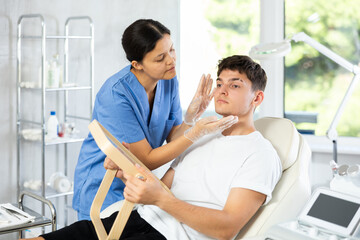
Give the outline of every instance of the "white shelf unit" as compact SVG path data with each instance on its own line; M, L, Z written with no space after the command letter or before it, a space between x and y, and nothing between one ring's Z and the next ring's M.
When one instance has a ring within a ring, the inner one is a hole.
M59 97L55 100L57 107L62 109L63 117L59 121L65 123L74 119L82 121L87 126L91 120L94 98L94 25L92 19L87 16L79 16L67 18L64 28L64 35L60 36L47 36L45 18L39 14L27 14L19 17L17 28L17 129L17 197L24 190L29 191L29 189L24 189L22 182L22 151L23 145L27 142L32 142L36 145L39 145L40 157L35 157L31 161L40 161L41 169L40 168L41 175L40 179L41 183L40 191L31 191L47 199L52 199L65 196L65 205L69 205L67 196L72 195L73 191L63 193L59 193L47 186L46 177L46 162L51 163L52 159L47 159L46 152L46 148L49 146L63 145L62 149L63 153L63 169L65 176L68 176L68 145L84 141L84 136L65 137L52 140L46 139L47 104L47 100L50 94L62 95L61 103L57 102ZM87 66L89 78L86 84L77 84L75 79L69 79L69 40L78 39L77 41L86 41L89 46L87 50L89 67ZM63 86L55 88L46 88L46 75L47 49L48 41L63 41ZM30 56L30 58L41 61L39 73L39 81L26 81L26 77L22 73L22 68L27 66L23 61L23 45L25 41L33 41L40 44L41 56ZM75 104L82 104L89 108L89 116L82 116L70 113L69 108L69 92L88 91L89 99L76 102ZM40 113L39 122L32 119L27 119L24 113L30 109L23 109L25 94L29 94L25 97L40 97L41 106L37 106L40 110L36 109ZM75 23L80 21L85 22L89 29L88 35L81 35L77 36L69 34L71 26ZM41 28L41 34L37 35L31 35L23 33L27 21L35 22L37 27ZM29 129L39 134L31 139L24 137L22 130L26 129L24 126L31 125L33 129ZM41 208L42 214L45 214L44 203ZM67 211L65 214L65 221L64 225L67 225ZM65 210L69 207L65 206Z

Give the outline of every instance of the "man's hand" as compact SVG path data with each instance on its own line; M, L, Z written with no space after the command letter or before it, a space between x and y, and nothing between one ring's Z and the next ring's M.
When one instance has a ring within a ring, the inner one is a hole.
M162 186L158 179L150 172L141 167L140 165L136 164L136 166L140 174L136 176L132 176L124 173L124 177L126 180L126 186L124 190L124 195L125 199L131 202L149 205L157 205L162 198L163 200L165 196L169 194Z

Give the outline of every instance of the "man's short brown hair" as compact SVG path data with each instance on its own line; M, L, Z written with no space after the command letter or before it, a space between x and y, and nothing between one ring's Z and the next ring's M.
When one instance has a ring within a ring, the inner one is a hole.
M245 74L252 83L252 90L254 91L259 90L264 91L266 86L267 81L267 77L265 72L259 64L253 61L250 57L243 55L234 55L220 60L218 66L217 76L219 76L222 71L228 69L233 71L236 70L241 74Z

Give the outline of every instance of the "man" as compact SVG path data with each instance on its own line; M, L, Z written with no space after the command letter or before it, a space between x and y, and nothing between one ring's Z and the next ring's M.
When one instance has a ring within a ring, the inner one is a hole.
M271 194L281 175L282 170L280 160L271 144L255 129L253 121L253 113L263 100L267 77L263 69L248 57L235 55L219 61L216 85L214 92L215 111L224 117L232 115L238 117L238 122L222 132L195 139L188 135L189 139L196 142L172 163L171 167L161 180L172 190L173 196L164 190L152 174L138 166L139 171L145 176L145 180L140 179L124 174L125 182L124 197L129 201L142 204L131 215L120 239L233 239L241 229L257 211L261 205L266 204L271 198ZM96 234L90 221L82 221L74 224L57 232L44 235L44 239L81 239L96 239ZM114 213L111 217L103 220L106 229L109 230L116 216Z

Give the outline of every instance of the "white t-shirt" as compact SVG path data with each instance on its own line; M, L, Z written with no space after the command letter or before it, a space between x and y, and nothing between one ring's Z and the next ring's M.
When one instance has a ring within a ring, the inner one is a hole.
M194 205L220 210L224 207L229 194L232 188L244 188L253 190L268 195L264 204L268 203L271 198L271 194L274 188L281 176L282 168L280 160L275 150L269 141L264 138L260 132L256 131L248 135L226 136L219 134L204 137L189 148L170 165L175 171L175 173L171 189L174 195L179 199ZM150 205L140 205L138 208L139 215L144 219L168 239L213 239L179 222L167 213L156 206Z

